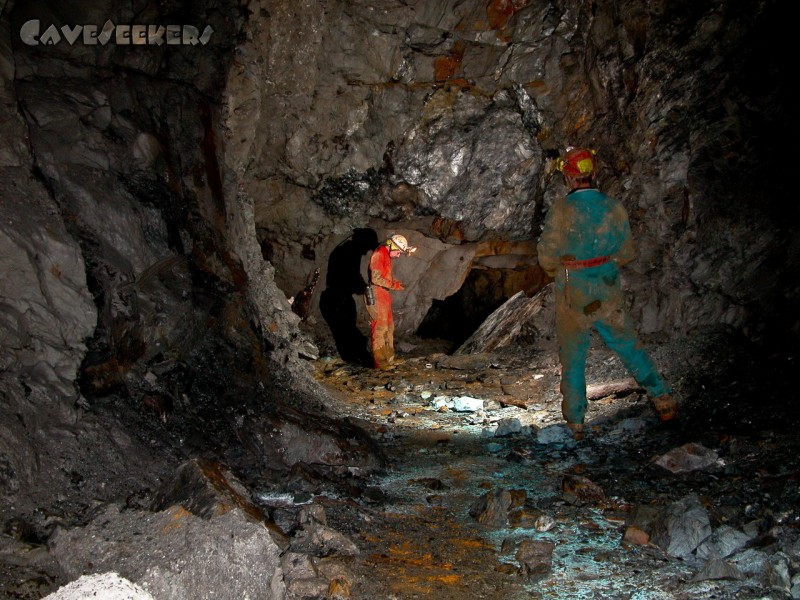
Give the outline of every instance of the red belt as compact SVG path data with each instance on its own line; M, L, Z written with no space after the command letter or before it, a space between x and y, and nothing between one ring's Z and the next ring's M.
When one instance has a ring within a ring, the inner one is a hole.
M580 269L598 266L606 263L611 260L611 256L603 256L582 260L561 260L561 265L568 269Z

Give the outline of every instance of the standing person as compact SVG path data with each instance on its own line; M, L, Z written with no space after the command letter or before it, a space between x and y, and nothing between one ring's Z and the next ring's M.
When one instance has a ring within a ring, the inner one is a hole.
M575 439L583 439L583 422L587 409L585 367L590 343L590 334L593 327L609 347L618 354L624 365L647 392L660 419L665 422L677 416L677 405L667 385L637 338L632 318L625 308L620 282L619 267L634 259L635 251L627 214L621 203L596 189L597 164L594 151L582 148L568 148L558 164L569 190L566 197L556 200L547 215L537 249L540 266L556 281L556 328L561 366L562 413Z
M369 273L370 285L367 290L367 308L372 320L370 324L370 343L374 367L378 369L386 369L391 368L394 356L393 334L394 330L390 290L403 290L404 286L401 282L393 278L391 260L413 253L417 249L409 245L407 240L403 235L396 234L391 236L375 249L370 259L369 266Z

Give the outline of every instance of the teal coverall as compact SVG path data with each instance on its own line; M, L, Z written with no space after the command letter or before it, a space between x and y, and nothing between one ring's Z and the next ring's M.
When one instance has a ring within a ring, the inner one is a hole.
M652 398L667 394L670 390L637 338L633 321L626 309L620 283L619 267L634 259L635 253L627 214L621 203L592 188L575 190L555 202L548 212L537 249L539 262L543 269L555 279L556 297L556 327L562 371L561 379L562 413L567 423L582 424L587 410L585 368L590 342L590 332L593 327L609 347L618 354L624 365Z

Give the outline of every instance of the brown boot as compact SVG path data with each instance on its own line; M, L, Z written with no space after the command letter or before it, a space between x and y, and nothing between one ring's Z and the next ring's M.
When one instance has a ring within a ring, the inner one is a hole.
M574 440L579 441L584 439L584 425L581 423L567 423L567 427L571 430Z
M665 394L651 399L652 403L661 421L669 421L677 418L678 408L676 400L669 394Z

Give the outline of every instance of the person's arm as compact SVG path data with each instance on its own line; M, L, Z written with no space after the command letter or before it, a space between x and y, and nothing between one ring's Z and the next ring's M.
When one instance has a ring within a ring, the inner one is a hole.
M546 216L544 227L537 246L538 262L543 269L550 277L554 276L556 271L560 265L560 249L563 227L563 201L556 201L551 207Z
M372 284L388 289L397 290L404 290L403 284L392 277L391 266L391 258L383 252L375 251L370 260L370 279Z
M629 221L627 213L622 205L620 205L617 216L620 231L621 241L619 249L614 253L613 258L618 265L622 266L632 261L636 256L636 250L632 235Z

